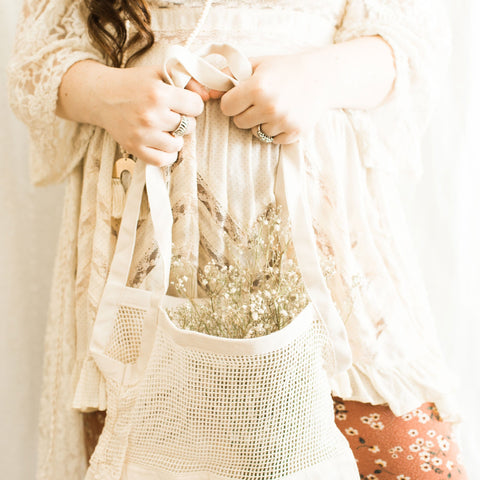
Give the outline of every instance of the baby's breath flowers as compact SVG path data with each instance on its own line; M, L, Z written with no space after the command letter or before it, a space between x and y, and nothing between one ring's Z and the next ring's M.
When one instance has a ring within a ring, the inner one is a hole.
M239 256L228 265L217 264L212 260L198 270L197 278L198 286L205 298L195 299L190 296L188 286L192 279L183 274L176 276L176 280L172 282L179 296L189 300L175 309L169 309L168 313L172 321L181 328L227 338L249 338L263 336L283 328L307 306L308 300L301 275L293 258L289 227L282 224L280 207L270 207L258 219L249 235L246 245L240 246ZM193 270L177 257L172 263L173 272L184 272Z

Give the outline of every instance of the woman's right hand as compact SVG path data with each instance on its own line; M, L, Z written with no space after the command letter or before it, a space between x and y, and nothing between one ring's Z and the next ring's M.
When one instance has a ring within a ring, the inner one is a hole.
M168 85L162 80L160 67L151 66L135 67L123 69L108 67L92 60L86 60L77 63L65 74L60 87L57 108L57 115L71 120L84 121L103 127L128 152L150 164L164 166L172 164L183 146L183 137L174 137L171 132L175 130L180 122L181 115L187 116L189 120L187 134L195 129L195 117L202 113L204 105L202 98L198 93Z

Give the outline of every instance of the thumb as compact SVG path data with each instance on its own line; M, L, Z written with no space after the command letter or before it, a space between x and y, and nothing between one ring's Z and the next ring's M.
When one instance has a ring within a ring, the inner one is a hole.
M185 88L201 96L202 100L205 102L212 98L211 93L208 88L201 84L199 82L192 78L187 84Z

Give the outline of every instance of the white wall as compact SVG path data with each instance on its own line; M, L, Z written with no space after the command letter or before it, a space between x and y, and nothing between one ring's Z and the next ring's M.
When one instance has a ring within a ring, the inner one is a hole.
M36 430L43 350L43 339L50 283L62 204L62 188L35 189L29 185L27 166L27 131L8 109L5 93L6 83L4 67L12 44L16 18L22 2L1 0L0 5L0 96L0 307L0 378L1 392L0 401L2 429L0 435L0 469L2 478L16 480L32 480L34 476L36 449Z
M477 27L480 21L480 2L476 0L448 0L454 48L445 95L440 104L424 143L424 175L408 202L407 210L431 302L438 324L440 339L450 362L458 374L462 388L463 405L466 419L460 430L465 460L471 480L476 479L475 473L480 471L480 462L478 433L480 426L480 376L477 369L480 365L480 354L478 344L480 337L480 213L480 189L478 185L480 178L480 92L480 71L479 60L480 34Z
M471 473L480 471L480 462L478 433L480 429L480 377L474 368L480 365L479 331L480 293L480 255L477 250L480 243L480 189L476 188L480 178L479 131L474 122L480 110L480 97L476 89L480 82L480 74L476 56L480 42L479 34L475 32L474 22L480 23L480 4L475 0L449 0L454 35L455 49L448 89L425 142L425 176L407 199L407 211L433 308L437 318L441 339L448 357L457 370L462 382L468 419L461 431L466 462ZM8 110L5 94L5 78L4 67L11 47L16 19L21 2L1 0L0 9L0 30L2 34L0 45L0 264L0 317L1 325L0 370L2 425L0 437L0 462L3 479L30 480L34 478L37 421L45 318L63 194L62 187L35 189L29 185L27 170L27 135L25 129Z

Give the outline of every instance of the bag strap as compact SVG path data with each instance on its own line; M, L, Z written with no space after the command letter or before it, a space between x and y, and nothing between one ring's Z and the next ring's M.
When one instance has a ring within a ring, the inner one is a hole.
M110 268L107 283L114 283L122 285L126 285L132 260L136 237L136 229L139 216L144 187L145 187L145 163L141 161L137 161L134 170L131 183L128 190L115 249Z
M293 243L299 268L309 297L319 317L323 319L331 339L335 356L335 364L334 373L343 372L351 366L352 356L344 323L335 307L321 268L312 223L312 218L307 197L307 179L302 145L300 141L293 144L281 146L275 191L277 199L286 209L291 222ZM126 285L127 278L132 258L136 225L144 184L146 183L148 197L156 239L159 246L159 254L163 280L159 294L162 299L167 292L170 269L172 214L167 186L161 169L148 164L144 169L143 162L138 161L132 184L127 194L125 209L108 281ZM214 44L208 46L197 55L183 47L176 45L168 49L164 65L166 80L174 85L184 87L191 77L210 88L225 91L251 75L252 69L247 57L230 45ZM210 54L223 55L234 76L230 77L213 66L208 60Z
M292 240L299 269L301 273L306 290L317 314L324 322L331 340L335 358L335 364L332 373L340 373L350 368L352 361L352 355L345 326L342 319L335 307L320 264L312 222L312 217L307 196L308 188L303 151L301 141L281 146L276 182L275 192L277 200L282 206L286 207L291 224Z

